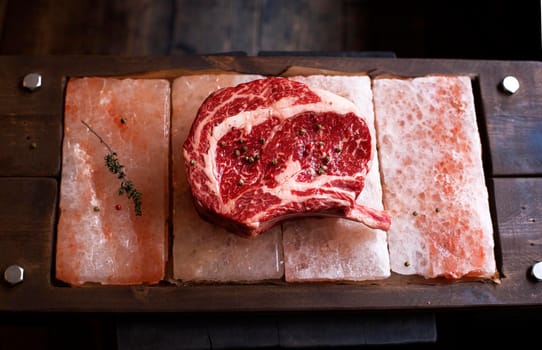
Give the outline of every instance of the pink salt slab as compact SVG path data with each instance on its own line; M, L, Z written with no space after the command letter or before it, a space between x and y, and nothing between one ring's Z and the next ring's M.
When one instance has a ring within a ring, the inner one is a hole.
M477 126L471 82L467 76L433 76L411 79L375 79L374 90L380 161L383 177L385 207L392 216L392 224L388 233L392 271L402 274L416 274L431 278L442 276L449 278L460 278L464 276L491 278L496 276L492 225L482 163L480 139Z
M107 284L130 284L157 283L164 277L167 254L168 178L168 164L170 89L169 83L164 80L141 80L102 78L77 78L69 80L66 93L62 175L60 189L60 214L57 234L56 257L56 278L74 285L92 282ZM128 178L142 194L142 216L136 216L133 203L126 195L119 196L120 180L107 169L104 159L109 149L80 121L86 121L114 151Z
M282 237L280 227L276 227L258 237L251 239L239 237L201 219L194 208L182 158L182 147L200 105L209 94L217 89L261 78L255 75L226 74L222 75L202 75L184 76L176 79L173 84L172 93L173 112L172 130L173 182L174 188L173 253L174 279L190 282L199 281L240 282L250 282L282 278L284 272L281 241Z
M283 240L285 263L285 279L290 282L313 281L357 281L383 279L390 276L390 268L386 232L371 229L361 224L342 219L326 218L310 218L283 223ZM374 117L370 79L366 76L347 77L343 76L315 76L291 78L305 83L311 87L325 89L351 100L358 108L366 120L373 136L373 150L374 156L371 168L367 176L364 189L358 198L358 202L376 209L382 209L382 192L380 180L378 159L376 155L376 139L374 127Z

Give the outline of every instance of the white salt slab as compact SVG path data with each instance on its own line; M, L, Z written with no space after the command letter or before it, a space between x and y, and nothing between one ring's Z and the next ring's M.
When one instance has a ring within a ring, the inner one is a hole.
M290 221L283 224L283 241L285 261L285 281L357 281L383 279L390 276L390 267L386 233L380 230L370 229L362 224L342 219L328 218L310 218L306 219ZM371 84L368 76L315 76L291 78L304 83L311 87L325 89L351 100L359 109L365 118L373 136L373 152L374 156L371 168L367 176L364 189L356 201L376 209L382 209L382 190L380 180L378 158L376 154L376 142Z
M468 76L432 76L412 79L375 79L374 92L384 189L385 206L392 216L392 222L389 232L390 260L393 271L402 274L416 274L431 278L442 276L450 278L460 278L464 276L493 278L496 274L492 223L482 164L481 145L477 126L471 82Z
M174 206L173 229L174 234L173 245L173 275L175 279L185 281L252 282L273 279L281 279L284 273L281 228L277 227L253 239L249 239L237 236L214 224L209 223L200 218L194 208L182 158L182 147L200 105L210 93L220 88L232 86L263 77L255 75L224 74L220 75L196 75L179 77L174 81L172 89L172 139Z

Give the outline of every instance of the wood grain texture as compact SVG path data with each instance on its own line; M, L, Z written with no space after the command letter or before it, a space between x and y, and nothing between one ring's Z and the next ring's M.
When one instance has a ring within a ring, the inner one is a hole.
M538 261L542 261L542 178L498 178L494 180L496 210L500 242L502 253L502 270L505 280L524 277L531 265Z
M8 1L9 0L0 0L0 39L2 36L4 25L5 17Z
M90 1L49 0L9 1L4 2L5 21L0 24L0 29L3 33L0 42L0 54L104 54L125 55L204 54L230 52L243 52L253 56L261 51L333 51L369 49L371 43L369 39L359 42L356 34L370 23L364 14L367 7L352 2L321 0L312 1L302 0L241 0L235 1L199 0L104 0ZM349 11L348 22L345 18L345 9Z
M62 121L59 116L55 116L37 115L39 116L12 116L0 117L0 129L2 132L3 145L0 149L0 176L58 176L61 162L61 153Z
M175 15L174 6L174 0L116 0L104 2L106 3L101 39L101 53L129 55L133 56L158 55L170 54L173 19Z
M60 0L34 0L30 2L9 1L6 11L7 15L4 24L1 45L3 54L102 54L135 55L165 54L169 53L172 11L172 0L137 0L133 1L121 0L84 0L80 1Z
M245 314L237 316L214 314L188 315L132 315L120 318L118 330L118 339L119 349L145 350L148 344L156 344L156 339L168 344L168 348L228 349L287 348L314 348L323 346L337 348L360 345L385 345L416 342L435 342L437 334L434 316L428 313L413 313L409 314L396 312L383 314L315 313L303 315L289 315L285 317L279 314L273 315Z
M0 21L4 13L4 21L0 23L0 54L107 54L124 55L203 54L238 51L253 55L261 51L301 51L314 50L324 52L349 51L386 51L396 53L398 57L464 58L475 59L540 59L540 5L535 1L521 6L502 0L473 2L445 0L434 4L419 0L405 2L393 1L325 0L235 0L227 1L205 0L79 0L0 0ZM461 25L457 25L457 18L461 18Z
M67 0L50 1L46 0L37 0L30 3L9 0L7 8L7 15L4 25L2 41L2 53L7 54L41 54L100 53L100 27L103 22L103 11L105 4L103 0L74 2Z
M259 34L259 29L262 1L258 0L225 1L213 0L195 1L191 0L175 0L176 15L173 24L172 45L171 54L207 54L225 52L241 51L251 54L257 53Z
M7 115L11 116L20 115L58 115L62 109L62 78L55 69L55 67L39 60L28 57L5 56L2 60L2 64L0 67L0 116ZM39 73L42 77L42 87L32 92L27 90L22 87L22 81L25 75L32 72Z
M55 231L54 223L58 186L56 179L28 177L32 168L27 157L20 157L15 166L26 170L19 173L17 178L0 176L0 205L7 209L0 212L0 270L15 261L24 264L28 272L25 282L14 287L0 284L0 310L27 311L135 311L149 312L164 311L272 311L422 309L438 309L510 306L542 306L542 288L528 278L528 267L536 260L542 260L540 245L542 184L537 174L524 167L519 177L499 178L500 174L488 167L486 173L491 188L490 199L494 209L497 245L496 252L503 277L500 284L469 281L458 283L395 275L383 281L357 284L286 284L282 282L251 285L191 285L175 286L165 282L157 286L117 287L88 286L80 288L68 288L52 278L52 261ZM19 134L6 134L11 128L0 128L0 134L6 138L40 134L48 124L40 116L51 116L53 121L62 115L62 94L65 77L76 75L123 75L173 77L190 72L221 69L250 73L279 74L294 65L356 73L368 72L372 75L385 74L404 76L418 76L426 74L467 74L479 83L479 116L486 125L493 143L489 145L494 165L500 148L514 139L520 145L525 135L538 135L540 126L535 120L542 88L530 77L539 74L541 63L455 60L391 59L367 59L320 57L244 57L186 56L145 58L96 56L20 57L0 57L2 83L0 90L0 117L5 126L13 122ZM30 68L51 73L54 92L26 96L18 88L20 74ZM501 96L495 84L501 78L495 75L512 69L521 76L523 95ZM516 146L507 157L536 156L525 152L522 146ZM503 158L500 162L506 171L517 166ZM56 153L55 143L49 143L47 152ZM523 123L531 130L519 131L518 123ZM31 123L28 130L19 124L25 120ZM513 119L513 131L503 135L497 130L510 130ZM536 163L539 158L529 158L527 164ZM44 165L39 167L42 175L47 172ZM5 150L7 145L0 143L0 149ZM37 108L51 111L45 114Z
M27 303L36 304L44 303L39 291L48 286L50 282L53 245L53 229L56 213L57 181L49 178L0 178L0 187L2 191L0 198L0 248L0 267L2 271L12 264L17 264L23 267L25 271L25 279L23 283L10 288L3 280L0 286L2 297L0 303L0 310L25 308Z
M505 116L501 115L497 115L492 118L488 124L489 149L491 149L493 174L498 175L504 175L509 176L526 174L542 176L542 116L534 116L512 115Z
M483 72L479 78L483 103L484 111L487 115L518 116L538 117L542 108L542 90L538 87L542 78L542 67L539 62L524 62L520 63L512 61L478 61L477 72ZM509 75L515 76L520 83L520 87L517 93L513 95L508 95L502 92L499 86L503 78ZM491 62L492 64L484 64L484 62Z
M272 0L263 2L263 14L261 19L260 46L261 51L340 51L342 47L342 5L341 1L311 0Z

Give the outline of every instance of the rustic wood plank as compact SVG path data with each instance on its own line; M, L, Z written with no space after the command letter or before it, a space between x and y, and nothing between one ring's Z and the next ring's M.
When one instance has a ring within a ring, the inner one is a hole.
M105 1L78 1L60 0L56 1L46 0L35 0L30 3L17 1L9 1L7 9L3 35L1 45L1 53L6 54L64 54L77 53L81 54L100 53L100 42L102 35L100 28L103 20Z
M2 130L3 147L0 148L0 176L58 176L61 162L61 140L62 136L61 119L57 116L42 116L12 116L0 117L0 130Z
M491 157L491 172L497 176L506 175L542 175L542 120L540 113L542 106L542 90L538 82L542 79L542 65L538 62L521 62L496 61L491 64L479 67L478 83L479 83L480 112L485 116L485 123ZM500 87L501 80L508 75L514 75L520 82L520 88L516 94L512 95L505 94Z
M60 113L62 109L62 78L52 66L35 58L25 57L7 56L2 59L0 67L0 116L6 115L10 116L23 115L54 115ZM42 87L32 92L27 90L22 87L22 81L25 75L32 72L40 73L42 77Z
M501 284L473 282L449 283L395 275L385 281L347 285L321 283L311 284L294 284L276 283L252 285L197 285L175 286L165 282L159 286L117 287L88 286L81 288L67 288L53 279L52 259L54 248L54 220L58 187L55 179L39 178L0 178L0 205L8 210L0 211L0 270L15 261L28 266L27 278L23 284L13 287L0 284L0 310L29 311L261 311L424 309L509 306L514 305L541 306L542 288L527 278L528 266L540 258L541 188L540 178L498 178L489 183L491 203L495 206L499 263L503 276ZM81 75L153 74L152 70L163 70L155 74L168 77L192 70L222 68L254 73L278 74L290 66L304 66L357 73L369 71L373 74L389 74L412 76L434 73L468 74L479 82L482 115L490 125L496 117L511 117L534 118L538 109L540 89L532 78L523 81L523 77L539 75L540 63L449 60L371 59L296 57L203 57L179 56L155 58L81 57L0 57L0 77L10 88L0 87L0 98L6 105L0 104L0 116L14 118L20 115L37 120L40 115L61 116L62 88L66 76ZM21 97L22 91L17 90L17 72L25 72L28 67L49 70L58 84L58 92L51 95L55 101L48 104ZM522 87L530 88L521 98L500 96L495 84L495 72L505 72L509 68L522 75ZM38 107L51 109L52 113L42 113L31 111Z
M137 56L148 55L162 55L169 54L171 42L171 30L174 13L173 0L114 0L106 3L101 40L101 53Z
M3 0L0 4L5 6L5 24L0 45L0 53L9 54L115 54L130 55L204 53L231 51L243 51L253 55L262 50L284 51L301 50L334 51L375 50L396 52L399 57L427 57L493 59L540 59L539 6L536 2L523 6L510 5L503 0L468 5L469 11L455 1L433 4L422 1L399 2L395 1L357 1L353 0L331 1L327 0L310 1L304 0L286 1L242 0L229 2L186 0L95 0L70 1L66 0L28 0L23 2ZM461 25L457 25L457 18L461 18Z
M0 0L0 38L2 37L5 19L6 10L7 8L8 0Z
M118 339L119 349L142 350L148 348L147 344L168 344L168 348L212 348L227 349L251 348L310 348L319 346L336 347L363 345L434 342L436 338L435 317L429 313L390 313L384 314L330 313L311 313L291 315L284 317L282 315L238 314L188 315L148 315L149 314L118 318Z
M495 201L500 243L502 254L502 269L505 279L518 279L525 278L529 267L535 262L542 260L542 178L494 178L495 188ZM524 286L542 293L542 288L537 287L533 284L528 284Z
M76 343L78 350L116 349L115 318L106 314L82 314L20 313L2 314L0 321L0 349L71 349Z
M120 78L133 77L149 77L171 79L183 74L190 74L191 72L209 70L215 68L205 56L146 56L142 57L126 56L90 55L79 55L77 56L40 56L34 61L39 61L42 66L52 66L57 71L59 75L65 78L73 76L107 76ZM226 56L222 58L227 61L228 59L235 60L234 58Z
M375 48L372 42L372 33L370 25L371 20L370 3L368 2L363 2L355 0L345 0L343 3L343 36L342 40L343 44L343 50L348 51L353 51L374 50Z
M508 115L517 116L538 117L542 108L542 90L539 83L542 78L542 66L540 62L533 62L525 61L520 63L516 61L473 61L479 62L477 68L480 73L480 81L481 95L483 102L484 112L489 115L510 116ZM499 86L503 78L509 75L515 76L519 80L520 88L516 94L512 95L507 95L500 90ZM484 62L490 62L493 64L484 64Z
M252 55L258 52L258 30L260 18L260 9L262 5L262 0L221 1L213 0L196 1L191 0L175 0L175 16L173 27L171 54L209 54L214 53L242 51Z
M174 76L185 73L190 70L201 70L214 68L205 58L197 56L168 56L135 58L130 56L0 56L1 63L0 68L0 116L35 115L50 115L60 117L63 111L63 101L65 82L69 76L99 75L104 76L132 76L153 71L165 70L183 67L182 71L175 71ZM42 79L42 87L32 92L23 88L21 84L25 75L31 72L41 73ZM171 78L173 74L155 74L155 76Z
M0 197L0 247L0 270L2 271L12 264L17 264L23 267L25 271L25 280L21 284L11 287L4 283L0 287L0 310L24 308L30 304L48 303L40 294L50 283L51 274L53 243L53 226L55 221L57 200L57 181L49 178L0 178L0 186L2 193Z
M342 47L342 2L338 1L317 0L319 1L299 0L292 1L286 0L278 0L274 1L265 1L262 10L261 27L259 37L259 46L261 51L340 51Z
M517 175L528 174L542 176L542 117L538 116L533 116L511 115L509 116L493 116L488 124L488 133L491 152L493 173L497 175Z
M156 55L168 53L170 44L170 30L172 18L172 0L151 1L147 0L128 1L124 0L105 1L84 0L80 1L60 0L34 0L30 2L10 1L7 7L3 37L0 47L0 53L7 54L104 54L129 55Z

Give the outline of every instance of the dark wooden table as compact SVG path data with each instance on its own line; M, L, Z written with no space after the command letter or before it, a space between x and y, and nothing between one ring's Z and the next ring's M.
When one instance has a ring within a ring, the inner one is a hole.
M542 306L542 285L529 278L529 266L542 259L542 86L542 64L537 62L511 61L308 57L194 56L129 58L102 56L2 56L0 64L0 272L12 264L19 264L25 268L25 281L13 287L4 282L0 285L0 311L67 311L161 312L240 311L275 312L389 310L447 310L517 306ZM308 283L304 284L204 285L176 286L165 283L155 286L94 286L74 288L63 285L54 279L54 256L61 154L63 115L63 95L67 77L96 75L119 76L158 76L170 78L189 72L213 69L276 75L293 65L351 72L368 72L372 75L389 74L404 76L418 76L428 74L467 74L472 78L483 145L485 167L495 230L497 261L502 283L462 282L456 283L395 275L383 281L355 284ZM29 72L40 72L44 85L33 93L21 87L22 78ZM515 95L505 95L499 88L500 80L507 75L515 75L522 85Z
M535 0L520 4L505 0L478 1L460 0L442 0L438 2L422 0L401 1L395 0L235 0L226 1L206 0L28 0L0 0L0 54L28 55L33 54L102 54L131 56L201 54L224 52L244 52L251 55L269 51L355 52L366 51L393 51L400 57L414 57L522 60L542 58L540 43L540 6Z

